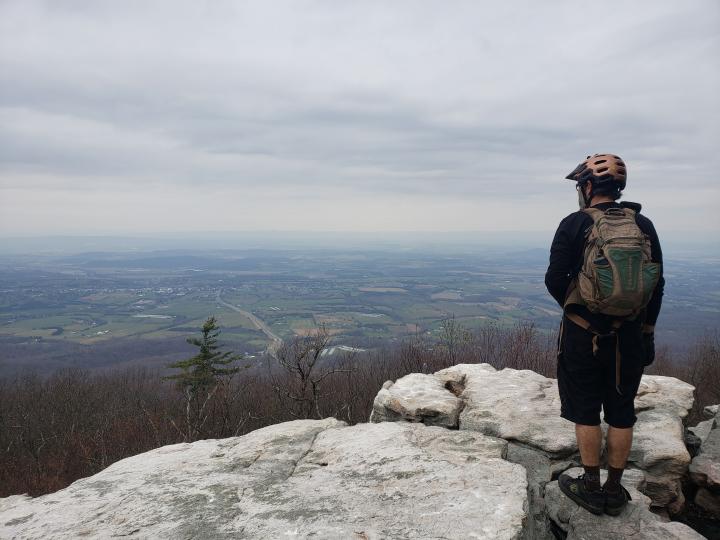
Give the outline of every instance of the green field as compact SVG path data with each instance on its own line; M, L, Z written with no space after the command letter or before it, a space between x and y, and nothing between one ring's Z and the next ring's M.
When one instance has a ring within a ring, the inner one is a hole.
M208 264L199 269L197 253L192 259L191 270L185 269L179 255L145 255L89 254L62 259L0 260L0 368L5 364L22 365L26 360L61 365L83 357L99 363L148 359L160 363L187 353L186 338L196 334L209 315L218 317L224 342L249 355L260 355L272 341L249 317L257 318L283 340L301 336L323 324L332 334L333 344L372 348L419 334L431 337L437 334L443 320L452 316L468 330L490 324L509 326L525 320L548 332L557 328L561 310L545 289L543 278L548 253L543 250L506 254L476 252L454 257L372 251L357 258L326 250L299 255L295 252L205 253L202 258ZM713 262L680 265L673 268L683 278L673 276L660 322L670 343L687 342L720 326L717 293L720 288L719 270ZM251 314L239 313L222 302Z
M89 344L121 337L137 336L146 339L175 337L195 334L209 315L218 317L224 329L226 339L237 341L252 340L259 346L266 342L248 318L217 303L205 293L191 293L180 297L159 293L152 294L123 292L119 293L98 293L81 297L64 309L36 309L24 311L0 311L0 336L35 338L49 338Z

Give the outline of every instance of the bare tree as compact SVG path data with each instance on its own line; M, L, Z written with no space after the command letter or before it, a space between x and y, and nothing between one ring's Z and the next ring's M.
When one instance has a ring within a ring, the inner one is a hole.
M326 379L336 373L347 373L351 369L323 364L320 360L330 341L330 335L325 325L321 325L306 336L297 336L282 345L277 352L277 361L285 374L290 376L272 376L273 389L286 412L295 418L323 418L320 407L321 399L330 394L322 392Z
M440 326L440 342L445 349L451 363L454 364L456 359L456 351L459 341L459 335L461 332L461 325L456 320L453 313L450 317L442 320Z

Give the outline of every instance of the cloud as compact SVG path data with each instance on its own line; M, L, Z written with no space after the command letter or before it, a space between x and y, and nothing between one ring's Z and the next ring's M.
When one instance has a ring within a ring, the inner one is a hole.
M717 225L719 116L720 75L718 69L720 6L713 0L684 3L649 0L631 3L558 2L548 5L522 1L492 5L470 2L223 2L41 2L21 0L0 3L0 231L7 234L29 229L36 233L83 230L88 207L116 204L113 211L96 210L92 223L98 230L127 231L187 228L187 207L218 228L377 229L516 228L504 215L540 205L534 226L551 229L575 202L571 184L562 178L588 153L610 151L624 156L630 169L628 196L654 201L653 219L670 228ZM244 219L217 212L206 193L218 193L253 207ZM131 223L122 220L139 198L151 205ZM677 205L689 193L703 194L694 205ZM367 208L397 215L368 220ZM279 213L313 219L264 219ZM162 206L171 193L177 212Z

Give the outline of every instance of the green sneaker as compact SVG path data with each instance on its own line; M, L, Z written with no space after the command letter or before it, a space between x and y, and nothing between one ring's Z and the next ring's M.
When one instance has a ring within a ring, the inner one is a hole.
M576 503L594 514L599 515L603 514L605 507L605 494L602 490L596 491L588 491L585 486L584 479L584 474L576 478L574 478L566 474L561 474L558 480L558 484L562 492L568 497Z
M620 515L630 499L632 500L628 491L621 485L621 490L616 493L611 493L605 492L605 513L611 516L616 516Z

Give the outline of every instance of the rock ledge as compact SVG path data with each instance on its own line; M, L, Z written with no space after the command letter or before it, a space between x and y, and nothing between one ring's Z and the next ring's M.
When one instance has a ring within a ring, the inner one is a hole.
M34 499L20 495L0 500L0 537L32 539L101 538L128 536L135 538L282 538L288 536L335 539L420 538L459 538L514 539L527 538L525 525L528 509L526 476L523 467L504 460L508 443L482 435L408 423L360 424L350 427L335 419L292 421L260 429L242 437L168 446L117 462L96 475L83 479L60 491Z

